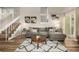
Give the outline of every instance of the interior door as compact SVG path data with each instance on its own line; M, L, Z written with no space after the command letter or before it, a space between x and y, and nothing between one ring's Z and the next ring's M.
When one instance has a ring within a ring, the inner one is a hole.
M71 32L70 31L70 16L66 16L65 19L65 34L69 36L70 36Z

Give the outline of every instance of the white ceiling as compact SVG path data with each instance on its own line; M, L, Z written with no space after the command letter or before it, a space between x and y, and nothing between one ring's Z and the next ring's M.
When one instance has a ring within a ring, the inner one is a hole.
M48 7L48 10L50 14L53 14L60 15L69 11L75 8L76 7Z

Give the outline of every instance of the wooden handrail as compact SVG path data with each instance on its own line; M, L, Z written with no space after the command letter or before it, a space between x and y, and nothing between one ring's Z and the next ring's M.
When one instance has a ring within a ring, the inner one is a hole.
M20 17L19 16L16 18L5 26L6 27L0 28L0 33L5 30L11 25L14 23L18 20L19 20Z

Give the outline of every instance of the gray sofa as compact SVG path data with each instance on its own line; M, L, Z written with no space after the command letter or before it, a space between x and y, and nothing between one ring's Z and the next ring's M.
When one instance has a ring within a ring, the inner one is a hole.
M49 33L48 35L49 31L47 28L39 28L38 32L40 35L48 37Z
M58 33L52 32L50 33L49 34L49 40L52 40L50 41L55 40L65 40L66 36L66 35L62 33Z
M66 35L59 31L60 32L50 31L46 28L37 28L39 29L35 28L30 28L30 30L26 30L25 33L26 33L25 36L27 37L31 37L33 35L40 35L48 37L50 41L51 39L51 41L54 40L65 40L66 36Z
M31 28L28 30L26 29L25 33L27 34L24 36L29 37L31 37L33 35L40 35L48 37L48 30L45 28L37 28L39 29L35 28Z

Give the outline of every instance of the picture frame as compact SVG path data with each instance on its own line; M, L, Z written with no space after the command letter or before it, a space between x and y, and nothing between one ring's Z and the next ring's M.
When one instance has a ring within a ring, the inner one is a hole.
M30 23L30 16L25 16L24 19L25 17L24 21L25 19L25 23Z
M24 19L25 17L24 21L25 19L25 23L36 23L36 21L37 17L35 16L25 16Z
M31 16L31 23L36 23L36 21L37 17L35 16Z

